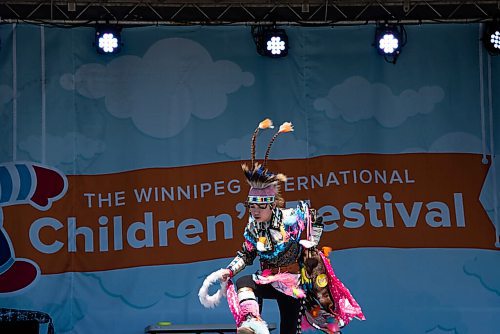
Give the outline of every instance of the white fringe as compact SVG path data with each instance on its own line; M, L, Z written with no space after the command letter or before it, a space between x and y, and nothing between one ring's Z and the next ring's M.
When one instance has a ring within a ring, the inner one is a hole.
M258 320L254 318L250 318L245 321L241 323L240 328L243 327L249 328L253 330L256 334L269 334L269 331L266 322L262 320Z
M219 269L208 276L204 281L198 293L199 299L202 305L207 308L213 308L217 306L222 298L225 297L228 281L223 282L221 279L223 274L227 269ZM209 295L208 291L209 287L219 280L221 286L219 290L213 295Z
M309 240L303 240L305 239L299 241L299 242L303 247L307 249L311 248L317 244L315 243L314 242Z

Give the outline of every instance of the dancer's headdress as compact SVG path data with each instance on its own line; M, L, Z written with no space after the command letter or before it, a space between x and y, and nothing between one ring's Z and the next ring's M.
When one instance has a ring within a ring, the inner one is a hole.
M279 206L283 206L284 202L281 196L279 183L286 181L286 176L280 173L276 174L269 171L266 167L267 162L272 145L277 137L281 133L293 131L293 126L290 122L286 122L281 125L279 129L272 138L269 143L265 155L264 160L261 164L255 161L255 147L256 139L260 129L274 128L272 121L269 119L265 119L264 121L260 122L253 134L251 142L251 165L250 167L246 164L241 165L248 183L251 187L247 199L247 203L275 203Z

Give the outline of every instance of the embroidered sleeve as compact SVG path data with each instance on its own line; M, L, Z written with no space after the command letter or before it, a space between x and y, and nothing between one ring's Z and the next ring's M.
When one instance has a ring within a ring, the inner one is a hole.
M233 276L240 272L248 265L252 265L257 255L257 251L254 245L249 241L245 238L241 251L237 251L237 255L228 266L227 269L231 270Z

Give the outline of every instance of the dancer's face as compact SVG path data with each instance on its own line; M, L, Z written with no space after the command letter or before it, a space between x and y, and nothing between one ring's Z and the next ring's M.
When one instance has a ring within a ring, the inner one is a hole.
M258 222L266 222L271 220L274 206L274 204L261 204L252 203L248 204L249 211L252 217Z

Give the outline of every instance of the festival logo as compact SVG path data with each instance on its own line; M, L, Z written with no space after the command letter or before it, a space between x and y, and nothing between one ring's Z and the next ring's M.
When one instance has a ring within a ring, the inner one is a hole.
M40 186L42 181L48 188L40 195L17 186L17 194L2 195L4 210L4 231L9 231L16 254L33 260L40 266L42 273L86 272L145 266L186 263L231 257L241 246L248 213L244 204L248 190L239 162L216 163L170 168L153 168L98 175L67 175L68 189L65 194L65 177L53 172L59 187L35 174L36 168L23 178ZM489 168L478 154L454 153L416 153L412 154L361 154L269 161L269 169L282 171L288 178L281 188L288 207L298 201L307 199L323 218L325 226L321 243L336 250L362 247L435 248L462 248L495 249L496 231L478 198ZM3 168L2 189L10 182L25 185L18 181L19 167ZM40 203L44 197L54 199L64 193L64 197L50 205Z

